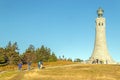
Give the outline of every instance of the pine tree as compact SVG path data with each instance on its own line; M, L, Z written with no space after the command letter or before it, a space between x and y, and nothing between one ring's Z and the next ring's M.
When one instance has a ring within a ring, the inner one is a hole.
M19 51L17 44L17 42L13 43L13 44L10 42L9 42L5 49L5 54L8 59L8 63L11 64L17 64L20 59L18 49Z
M35 51L35 49L33 45L29 45L28 49L26 49L25 54L24 52L22 57L23 59L22 58L23 63L26 63L30 61L33 62L35 62L36 58Z

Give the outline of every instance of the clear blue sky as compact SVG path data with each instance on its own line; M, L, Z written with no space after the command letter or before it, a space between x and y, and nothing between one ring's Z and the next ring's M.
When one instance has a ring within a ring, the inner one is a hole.
M57 56L61 56L64 55L65 57L74 59L75 58L80 58L85 60L89 58L91 55L94 47L95 33L95 20L97 16L96 11L101 6L104 10L104 18L105 16L107 22L106 29L107 43L110 55L118 62L120 62L120 10L120 0L68 0L0 0L0 47L4 47L7 45L9 41L13 42L17 42L21 53L25 51L26 47L27 49L30 44L32 44L37 48L41 46L42 45L44 45L50 48Z

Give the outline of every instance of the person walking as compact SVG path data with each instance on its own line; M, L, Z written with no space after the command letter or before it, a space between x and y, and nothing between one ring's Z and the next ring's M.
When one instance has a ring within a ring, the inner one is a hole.
M21 72L22 68L22 62L19 62L18 66L18 70L20 70Z
M38 69L40 69L41 63L39 60L38 65Z
M41 64L40 66L41 70L43 67L43 63L41 59L40 64Z
M28 70L32 69L31 68L31 62L29 60L28 65Z
M38 63L38 69L42 69L43 67L43 63L41 59Z

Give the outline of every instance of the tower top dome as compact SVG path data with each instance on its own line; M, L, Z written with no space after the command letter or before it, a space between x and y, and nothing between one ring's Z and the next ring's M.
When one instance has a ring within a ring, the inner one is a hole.
M101 8L100 7L97 11L98 17L103 17L104 10Z

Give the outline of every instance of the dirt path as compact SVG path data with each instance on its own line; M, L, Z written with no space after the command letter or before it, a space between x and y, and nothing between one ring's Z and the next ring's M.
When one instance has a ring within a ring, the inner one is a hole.
M58 66L46 67L46 69L55 68L63 68L68 67L79 66L80 64L78 62L77 64L73 64L65 65Z
M24 71L20 71L22 72L18 72L15 76L14 74L13 77L8 80L19 80L24 76L25 72Z
M33 76L39 76L39 74L37 74L38 68L35 68L29 71L26 70L18 72L18 74L10 79L8 80L19 80L17 79L22 80L24 79L22 78L27 78L28 77L29 78ZM60 68L65 68L66 67L77 66L81 64L71 64L69 65L57 66L45 67L45 69L49 69Z
M1 71L0 74L2 74L8 71Z

